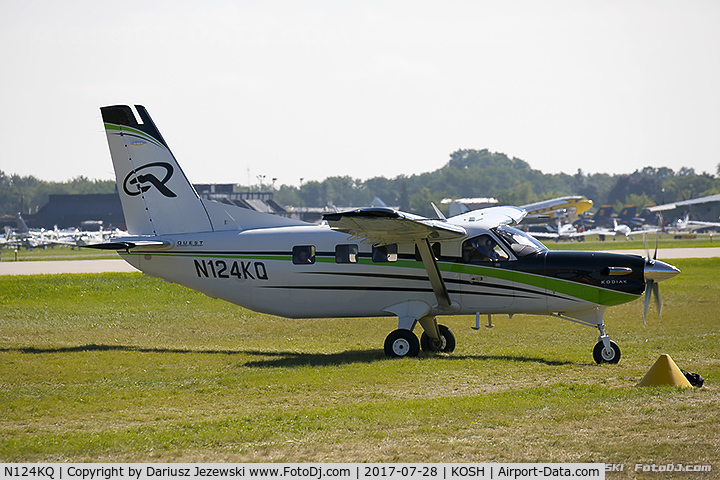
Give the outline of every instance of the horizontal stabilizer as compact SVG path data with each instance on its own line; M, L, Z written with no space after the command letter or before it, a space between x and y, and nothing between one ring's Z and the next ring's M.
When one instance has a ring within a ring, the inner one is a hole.
M125 239L125 240L89 245L85 248L91 248L103 250L124 250L135 249L142 250L145 248L153 250L153 251L158 250L168 249L172 247L173 243L166 240L154 240L145 239L129 240Z

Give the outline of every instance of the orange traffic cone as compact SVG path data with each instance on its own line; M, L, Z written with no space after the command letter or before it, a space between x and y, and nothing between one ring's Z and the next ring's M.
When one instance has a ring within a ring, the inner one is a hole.
M638 384L636 386L667 386L665 385L684 387L692 387L692 386L669 355L663 353Z

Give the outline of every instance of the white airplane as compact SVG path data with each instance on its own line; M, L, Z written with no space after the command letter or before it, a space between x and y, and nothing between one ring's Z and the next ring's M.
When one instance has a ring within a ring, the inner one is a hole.
M606 229L600 228L587 231L585 234L616 235L624 235L626 240L632 240L635 234L640 234L644 236L651 233L656 233L662 231L662 229L646 225L640 230L632 230L630 226L624 224L618 223L617 219L613 217L613 229Z
M599 329L599 340L592 352L596 362L618 363L620 348L606 335L603 315L607 307L628 302L657 289L657 283L680 273L670 264L639 256L592 252L552 252L532 237L512 227L527 213L517 207L496 207L469 212L449 219L430 219L386 208L367 208L325 215L326 225L315 225L200 199L143 106L105 106L101 110L129 235L94 247L116 249L126 261L148 275L159 277L260 312L292 318L396 316L398 328L387 336L383 349L389 357L413 357L421 352L453 352L456 337L436 319L443 315L477 315L485 315L518 313L550 315ZM413 331L418 322L423 330L420 340Z
M578 232L578 229L573 224L569 223L563 224L559 219L557 222L556 229L553 231L550 230L548 225L544 225L548 230L539 231L528 229L527 233L535 238L542 239L567 240L571 240L583 236L583 232Z
M582 196L563 196L537 202L520 206L520 207L528 212L523 220L523 224L531 224L546 223L551 220L562 221L572 223L578 219L580 214L582 214L593 206L593 202ZM471 210L467 204L482 202L483 203L489 200L497 201L493 199L458 199L451 202L458 205L459 213L465 213ZM443 203L450 202L449 198L448 200L443 200Z
M618 235L616 234L624 235L626 239L630 239L629 238L632 232L631 228L627 225L623 224L618 224L617 219L613 219L613 227L614 227L612 231L613 234Z
M533 237L540 238L565 239L575 239L593 235L623 235L628 240L632 239L633 232L630 227L624 224L619 224L615 218L613 218L613 229L603 228L597 228L588 230L578 231L570 224L562 225L558 225L558 232L529 232ZM648 229L636 232L643 234L653 233L659 231L659 229Z
M666 227L666 231L673 233L684 233L693 232L697 230L708 228L720 228L720 222L710 222L689 220L689 212L686 212L682 218L678 218L675 222L669 223ZM661 217L662 219L662 213L660 213Z
M689 209L697 209L699 205L703 205L702 210L710 211L714 211L717 216L717 204L720 203L720 194L713 194L715 195L706 196L678 202L648 207L647 210L653 213L659 213L662 222L662 216L670 216L665 213L685 207ZM705 228L716 228L720 227L720 222L714 222L690 220L690 210L686 210L684 216L667 225L667 230L679 233L692 231Z

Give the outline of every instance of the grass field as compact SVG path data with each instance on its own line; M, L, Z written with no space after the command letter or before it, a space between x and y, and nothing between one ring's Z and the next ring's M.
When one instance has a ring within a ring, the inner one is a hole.
M635 463L712 464L716 473L720 468L720 360L720 259L673 261L684 273L660 285L665 305L661 322L652 307L647 328L642 328L642 300L607 310L608 334L622 347L623 357L618 365L595 365L590 354L598 336L595 330L548 317L494 316L495 328L473 331L474 317L449 317L443 320L456 334L458 346L453 355L388 361L381 350L384 338L397 325L393 318L291 320L260 314L139 274L115 274L0 277L0 461L123 461L534 462L601 462L625 464L626 471L614 478L632 477ZM702 374L707 384L703 389L639 388L634 386L662 353L668 353L682 369Z
M633 235L629 240L622 236L608 237L604 241L600 241L596 235L586 237L583 242L571 241L556 241L545 239L540 239L550 250L611 250L634 249L644 249L646 241L650 250L654 250L656 241L659 249L674 248L689 248L720 247L720 238L716 235L707 234L679 235L665 233L659 234L648 234L645 241L641 235Z

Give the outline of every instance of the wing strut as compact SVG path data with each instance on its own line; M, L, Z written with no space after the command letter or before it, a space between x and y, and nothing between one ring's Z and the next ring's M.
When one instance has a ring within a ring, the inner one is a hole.
M437 300L439 307L450 307L452 304L450 297L433 253L432 252L428 239L425 238L416 242L416 245L418 249Z

